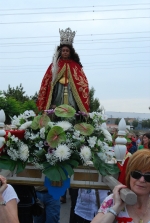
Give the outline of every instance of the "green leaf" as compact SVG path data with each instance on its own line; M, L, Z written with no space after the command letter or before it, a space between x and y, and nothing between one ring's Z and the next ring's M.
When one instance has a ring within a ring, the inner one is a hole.
M55 115L59 117L69 118L74 116L76 112L76 110L72 107L66 104L62 104L64 105L61 105L55 108Z
M33 122L32 120L31 128L34 130L36 130L40 128L39 123L41 116L42 115L37 115L39 116L34 117Z
M61 176L59 171L58 171L57 167L54 167L52 166L48 168L43 170L43 173L52 181L60 181L61 180Z
M18 160L17 163L17 168L16 173L22 172L25 168L26 164L27 163L24 163L20 160Z
M74 168L78 166L79 164L79 162L75 160L68 160L68 163L74 167Z
M60 172L61 178L63 181L67 179L67 177L64 171L61 167L58 167L58 171Z
M1 156L0 159L0 169L3 169L13 171L15 169L16 165L17 162L12 160L9 158L5 159L4 157L4 160Z
M71 176L75 173L74 172L71 166L67 164L66 165L64 162L63 167L67 172L69 176Z
M47 143L48 143L50 147L55 148L62 142L65 142L66 140L66 135L63 129L64 128L62 128L58 126L54 126L49 132L47 136Z
M74 127L75 130L80 131L81 134L85 136L88 136L92 134L94 130L94 128L91 124L83 123L79 123L81 124L76 124Z
M46 151L43 149L36 151L35 154L38 158L45 158Z

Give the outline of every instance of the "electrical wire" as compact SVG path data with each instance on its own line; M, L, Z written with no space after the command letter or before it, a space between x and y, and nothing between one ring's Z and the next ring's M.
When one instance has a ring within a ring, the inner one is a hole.
M87 6L79 6L63 7L58 7L42 8L31 8L15 9L0 9L0 11L11 11L26 10L37 10L41 9L39 10L55 9L62 9L60 10L68 8L70 9L71 7L72 9L79 8L87 8L94 7L92 8L99 7L114 7L118 6L116 7L121 6L133 6L137 5L135 6L140 5L150 5L150 3L142 3L140 4L124 4L108 5L103 5Z
M134 32L130 32L116 33L108 33L92 34L85 34L87 35L83 34L76 34L76 36L87 36L85 37L90 36L105 35L125 35L123 34L127 35L134 34L138 34L143 33L141 34L146 33L150 33L150 31L139 31ZM15 39L28 39L32 38L30 39L37 38L58 38L61 36L35 36L31 37L1 37L0 40Z
M58 20L42 21L32 21L16 22L0 22L0 25L5 25L20 24L28 24L43 23L50 23L65 22L85 22L90 21L88 22L93 21L93 22L96 21L104 21L113 20L111 21L118 20L123 20L138 19L146 19L148 18L149 20L150 16L142 16L140 17L132 17L116 18L109 18L93 19L78 19L80 20L75 19L71 20L72 19L68 20Z
M16 16L20 15L18 16L22 15L20 16L29 15L36 15L41 14L39 15L44 14L44 15L47 14L65 14L80 13L91 13L104 12L119 11L119 12L122 11L135 11L135 10L137 11L150 10L150 8L135 8L133 9L117 9L103 10L99 10L83 11L67 11L53 12L49 11L51 12L35 12L29 13L31 12L25 13L14 13L4 14L0 14L0 16L9 16L11 15Z

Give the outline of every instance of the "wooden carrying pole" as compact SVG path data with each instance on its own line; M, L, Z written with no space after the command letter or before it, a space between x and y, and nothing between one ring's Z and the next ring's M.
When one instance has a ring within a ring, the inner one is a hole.
M123 201L127 204L130 205L134 205L137 201L137 196L134 192L127 188L124 188L120 190L120 196ZM114 187L122 183L120 183L120 182L115 179L115 178L110 175L103 177L103 181L112 191L114 188Z

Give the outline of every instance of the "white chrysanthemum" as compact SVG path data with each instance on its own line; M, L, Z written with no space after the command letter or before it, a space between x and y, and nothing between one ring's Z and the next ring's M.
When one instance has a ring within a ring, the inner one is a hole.
M108 141L112 141L112 137L110 133L107 131L109 130L107 130L102 127L101 128L101 129L105 137Z
M67 145L63 144L64 145L59 145L56 149L54 153L55 155L59 160L60 161L67 160L71 155L70 149L69 149Z
M7 154L9 155L12 160L16 161L18 159L19 155L18 151L14 149L13 149L11 146L9 150L7 150Z
M87 146L83 146L81 149L80 156L83 160L85 162L90 161L91 155L92 155L91 152L90 148Z
M20 130L24 130L30 127L32 123L32 121L28 121L26 122L19 127Z
M57 122L55 126L58 126L63 128L64 130L65 131L71 128L72 126L72 124L66 121L59 121L61 122Z
M93 136L94 137L89 137L89 139L87 140L89 144L89 146L93 148L94 147L96 143L97 137Z
M104 123L101 124L101 128L103 128L107 130L107 126L105 121Z
M40 129L40 137L43 139L45 139L45 127L44 127Z
M29 150L27 145L22 143L20 147L19 148L19 158L23 161L25 162L27 160L29 156Z

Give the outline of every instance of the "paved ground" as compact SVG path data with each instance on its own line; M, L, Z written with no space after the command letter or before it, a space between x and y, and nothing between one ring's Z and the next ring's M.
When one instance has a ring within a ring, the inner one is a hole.
M63 204L61 204L60 217L60 223L69 223L70 210L71 202L70 197L68 191L67 192L67 196L66 194L67 202Z

